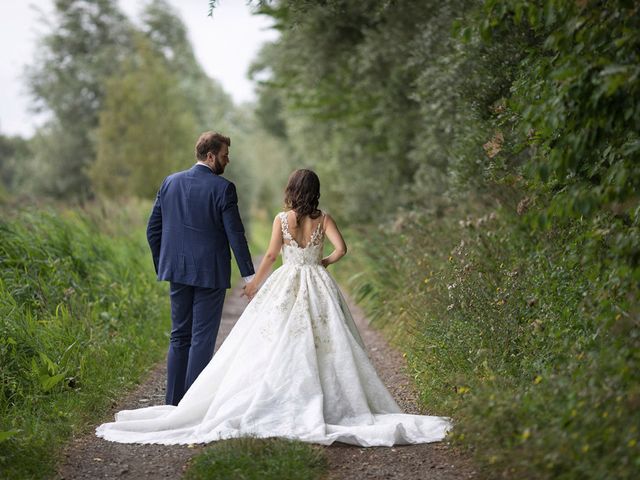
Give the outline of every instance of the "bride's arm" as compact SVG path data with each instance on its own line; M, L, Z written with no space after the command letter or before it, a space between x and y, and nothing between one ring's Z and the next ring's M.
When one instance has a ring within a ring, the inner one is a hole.
M271 239L267 250L263 257L259 267L254 278L243 287L243 292L250 300L254 296L260 286L270 271L279 254L282 244L281 221L277 214L273 222Z
M325 221L325 234L335 248L333 252L322 260L322 264L326 267L331 264L335 263L347 253L347 246L335 222L331 216L327 214Z

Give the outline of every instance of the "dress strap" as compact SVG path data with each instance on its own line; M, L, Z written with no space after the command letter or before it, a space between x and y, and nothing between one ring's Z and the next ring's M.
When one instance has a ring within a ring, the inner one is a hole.
M281 226L284 241L285 240L291 242L293 239L289 231L288 219L287 214L286 212L280 212Z

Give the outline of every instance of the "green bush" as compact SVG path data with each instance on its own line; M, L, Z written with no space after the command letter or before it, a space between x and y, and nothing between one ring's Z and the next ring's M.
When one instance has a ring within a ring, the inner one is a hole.
M122 389L133 386L147 368L160 358L166 348L169 309L163 289L156 281L144 233L144 224L150 205L102 205L79 211L57 208L28 208L15 211L4 210L0 223L0 425L0 467L7 478L42 478L51 474L58 450L71 433L87 430L120 395Z
M453 440L472 449L487 472L514 478L636 478L640 465L639 427L640 377L639 291L640 269L623 253L609 246L624 236L636 249L640 242L639 222L629 226L608 215L588 221L569 221L541 231L530 226L537 212L518 217L502 209L492 213L457 220L455 214L439 219L408 218L385 230L361 235L350 250L356 258L339 273L344 280L351 274L350 287L374 319L406 353L411 373L419 388L422 405L431 412L451 415L455 421Z

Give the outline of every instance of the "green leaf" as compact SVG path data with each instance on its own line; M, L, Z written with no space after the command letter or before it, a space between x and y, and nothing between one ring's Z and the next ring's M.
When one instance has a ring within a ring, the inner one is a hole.
M523 15L523 7L522 3L518 3L515 7L514 14L514 22L518 25L521 23Z
M627 142L623 145L621 150L623 154L624 155L628 156L632 155L637 152L640 151L640 139L637 139L633 141Z
M562 68L552 71L552 77L556 80L560 81L575 77L577 73L577 68L573 65L567 65Z
M62 366L66 365L67 361L73 350L73 347L77 344L77 340L76 340L67 347L61 358L58 365Z
M7 440L17 435L21 430L15 429L11 429L13 430L4 431L0 431L0 442L2 442Z
M491 38L492 38L491 27L489 23L487 22L483 22L483 23L480 27L480 36L482 40L482 41L487 43L490 42Z
M52 375L56 373L59 369L57 365L43 352L39 352L39 355L42 363L46 368L48 372Z
M44 391L49 391L64 379L64 374L58 374L50 377L42 376L40 379L41 386Z
M600 75L603 76L629 72L629 71L631 67L626 65L620 65L612 64L604 68L600 71Z
M451 33L453 37L457 37L461 30L462 24L463 23L459 20L461 19L457 19L452 22Z
M461 31L461 36L462 40L464 43L468 43L471 39L471 31L470 27L464 27Z
M533 4L529 4L528 7L527 16L529 23L530 24L532 28L536 28L538 25L538 8Z

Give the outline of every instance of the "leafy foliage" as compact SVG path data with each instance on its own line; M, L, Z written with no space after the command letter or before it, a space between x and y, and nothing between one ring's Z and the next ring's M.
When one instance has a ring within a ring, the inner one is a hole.
M451 134L442 130L442 118L434 118L433 110L442 115L455 110L457 98L447 94L434 105L421 105L416 82L428 82L445 71L446 78L439 80L441 84L462 72L449 72L449 65L443 65L427 79L425 69L451 43L449 36L450 24L457 9L464 9L465 3L443 4L439 2L400 2L395 4L352 1L313 5L308 2L281 2L274 6L263 6L260 11L272 16L282 33L281 40L265 50L254 68L254 75L264 75L261 99L282 98L280 115L286 126L286 131L298 157L318 170L322 177L331 178L323 187L323 194L328 201L341 206L338 216L354 221L367 221L376 216L391 214L398 207L426 203L424 185L414 184L414 178L419 178L433 186L435 192L442 192L449 183L446 175ZM423 148L428 140L432 146L426 153ZM438 131L439 136L427 135L431 131ZM428 154L429 162L422 161Z
M500 475L511 478L635 478L638 466L638 411L636 407L640 392L640 337L637 333L640 269L630 269L622 257L601 244L627 230L623 224L602 216L598 223L612 230L593 234L591 222L569 222L541 235L504 210L474 212L459 222L453 214L436 222L429 218L410 216L380 232L369 228L350 249L358 252L355 260L343 267L340 275L379 326L405 351L425 409L435 414L451 413L456 425L450 439L460 445L472 447L481 468L491 477ZM633 236L638 238L637 224Z
M48 31L41 39L36 63L27 70L28 83L37 109L50 115L49 121L39 129L29 143L31 156L21 168L14 160L3 162L3 176L16 179L8 191L50 196L68 200L87 200L97 193L111 197L126 196L153 197L163 177L178 169L187 168L193 161L193 146L199 133L208 130L218 130L233 138L233 150L240 160L229 171L229 176L249 198L251 191L247 158L256 148L250 139L255 125L245 109L237 108L219 83L210 78L197 61L184 24L177 12L166 0L152 0L142 11L140 26L134 26L120 10L115 0L60 0L55 3L54 14L48 23Z
M193 113L196 119L198 132L212 129L226 132L237 123L236 119L237 111L229 95L224 91L219 83L208 76L196 59L193 49L188 37L186 26L175 9L165 0L154 0L145 7L142 13L142 30L155 54L156 59L163 61L170 72L174 75L175 83L185 97L184 104L188 111Z
M55 210L51 208L4 210L0 224L0 414L0 467L7 478L40 478L52 472L58 449L71 433L80 431L100 419L100 414L123 389L132 386L151 363L159 360L166 347L167 297L155 280L152 263L148 258L143 226L150 205L116 205L103 204L79 213L63 209Z
M271 113L269 128L321 174L324 207L349 226L353 263L339 266L376 321L405 351L426 408L458 419L452 438L473 450L487 475L529 478L635 478L639 465L637 424L638 366L638 281L640 277L640 162L638 157L640 14L636 1L493 0L484 2L327 1L321 3L291 0L261 6L262 13L272 16L283 36L264 50L254 70L262 80L260 109Z
M86 199L92 190L84 169L95 159L95 152L91 137L93 129L98 126L98 113L103 104L105 92L104 80L116 72L120 61L129 56L133 27L118 8L116 0L56 0L52 23L48 22L50 29L40 40L35 64L27 69L28 84L38 110L51 113L52 117L46 129L34 145L40 191L59 197Z
M530 161L525 173L533 171L538 179L556 191L551 211L561 215L591 215L606 206L621 214L629 214L637 204L640 184L640 84L640 12L634 2L618 1L607 2L607 8L600 8L597 2L565 2L497 1L487 3L484 10L486 17L475 25L478 34L492 43L495 36L515 39L520 31L539 39L535 46L527 49L505 103L505 108L496 118L498 125L510 132L513 139L512 151L516 154L528 149Z
M100 123L97 133L97 158L90 168L90 177L97 191L112 197L136 195L145 198L153 198L164 177L173 171L186 169L193 163L192 159L184 154L192 149L196 121L195 116L183 107L189 103L178 87L177 78L168 71L161 58L154 55L148 42L140 38L136 56L131 58L123 65L122 70L108 81L105 104L100 113Z

